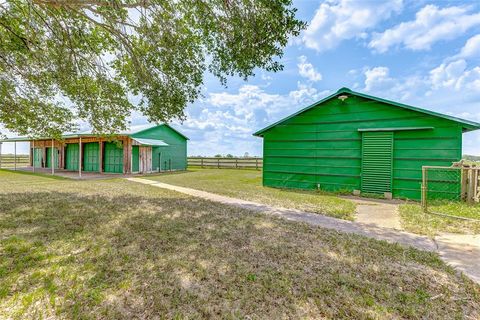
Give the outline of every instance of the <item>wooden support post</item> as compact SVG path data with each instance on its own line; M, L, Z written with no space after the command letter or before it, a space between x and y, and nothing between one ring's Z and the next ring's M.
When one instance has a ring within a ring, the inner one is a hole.
M204 162L203 164L204 161L202 157L201 159L201 168L205 167L204 166Z
M2 166L2 142L0 142L0 170Z
M467 199L467 203L471 203L473 202L474 190L474 185L475 185L474 181L474 177L473 175L474 169L468 169L468 182Z
M159 172L162 172L162 152L160 152L159 157Z
M101 141L99 141L99 172L102 173L103 171L103 142Z
M475 202L479 202L480 200L480 190L479 185L480 185L479 181L480 177L480 172L478 168L472 169L474 172L474 178L473 185L474 183L473 192L473 201Z
M217 158L217 168L220 168L220 158Z
M422 167L422 174L421 193L421 205L423 209L424 212L427 212L427 169L424 167Z
M235 168L238 168L238 160L239 159L235 158Z
M79 170L78 168L79 172L79 178L83 177L82 176L82 155L83 157L82 152L82 140L80 135L79 140Z
M16 162L16 140L14 143L14 170L16 171L17 168L15 167L17 167Z
M254 159L256 160L256 170L258 170L258 158Z
M52 138L51 143L51 174L54 175L54 163L55 165L54 156L54 141Z
M32 140L32 169L34 173L35 171L35 140Z
M467 190L468 182L467 184L468 178L468 169L462 168L461 169L461 201L466 201L467 195Z

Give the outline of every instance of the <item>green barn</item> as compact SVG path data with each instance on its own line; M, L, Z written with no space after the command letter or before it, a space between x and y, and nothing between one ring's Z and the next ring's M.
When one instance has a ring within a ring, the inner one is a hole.
M45 138L34 139L26 137L22 137L0 140L0 142L15 142L26 141L30 142L30 165L34 171L37 168L47 168L68 171L78 171L80 176L82 172L99 173L144 173L175 170L185 170L187 166L187 137L167 124L160 124L118 133L107 137L97 135L89 131L62 135L61 139L57 140Z
M462 133L480 128L480 124L360 93L342 87L335 93L253 134L263 138L263 154L264 158L263 177L264 186L285 188L316 189L331 191L351 191L358 190L363 193L374 193L398 198L421 199L422 166L448 166L462 158Z

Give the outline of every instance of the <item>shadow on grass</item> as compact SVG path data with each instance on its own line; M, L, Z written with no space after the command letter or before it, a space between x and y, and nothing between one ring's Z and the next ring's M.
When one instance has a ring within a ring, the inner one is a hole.
M124 195L120 196L82 195L71 192L0 193L0 257L0 299L19 307L9 309L8 317L35 317L53 314L68 318L121 318L188 317L198 318L251 317L255 318L308 317L364 318L374 315L381 317L402 317L441 316L448 312L453 315L478 315L480 290L468 281L457 276L440 262L435 255L367 239L291 223L242 210L192 198L171 196L160 197ZM6 311L5 304L0 302L0 314ZM441 284L435 281L439 276Z

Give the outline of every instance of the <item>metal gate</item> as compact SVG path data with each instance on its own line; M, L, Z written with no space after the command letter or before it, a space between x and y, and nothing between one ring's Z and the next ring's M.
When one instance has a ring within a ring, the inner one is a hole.
M99 144L98 142L95 142L91 143L85 143L83 149L83 171L96 172L100 171L99 170Z
M380 194L392 192L392 178L393 156L393 132L364 132L362 136L362 161L361 184L361 191L365 193L375 193Z
M132 146L132 172L139 172L139 146Z
M79 145L75 143L76 144L67 144L66 146L65 157L66 155L65 163L65 167L67 170L78 171L79 161Z
M46 154L45 167L47 168L51 168L52 166L52 149L51 147L47 147L46 150ZM54 168L58 168L58 150L57 148L53 148L54 162Z
M33 166L36 168L40 168L42 167L43 155L43 150L40 148L33 148Z
M104 171L110 173L123 173L123 147L119 147L116 143L110 142L106 142L104 152Z

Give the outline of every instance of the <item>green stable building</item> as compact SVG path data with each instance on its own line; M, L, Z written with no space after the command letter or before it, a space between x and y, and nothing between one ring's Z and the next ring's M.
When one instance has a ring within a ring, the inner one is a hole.
M160 124L137 130L131 130L118 133L108 137L101 136L88 132L81 132L63 135L61 140L47 139L43 138L35 139L19 137L1 140L5 142L13 142L26 141L30 142L30 165L34 168L48 168L69 171L100 173L143 173L176 170L185 170L187 166L187 137L167 124Z
M359 93L346 88L342 88L335 93L290 116L254 133L254 136L263 137L263 154L264 158L263 181L264 186L285 188L316 189L331 191L350 191L359 190L363 193L371 193L391 195L396 198L421 199L422 166L449 166L462 158L462 133L480 129L480 124L465 120Z

